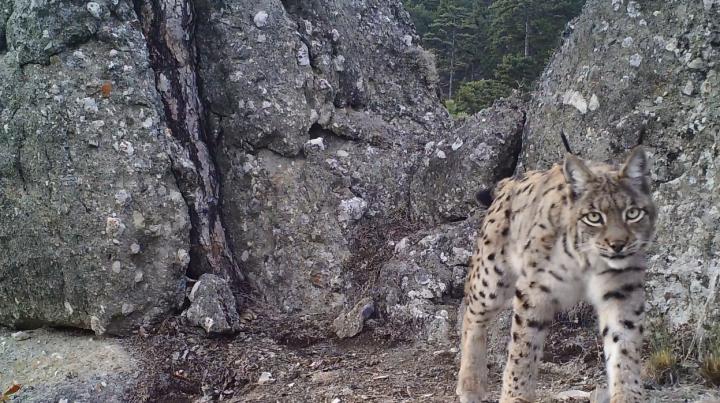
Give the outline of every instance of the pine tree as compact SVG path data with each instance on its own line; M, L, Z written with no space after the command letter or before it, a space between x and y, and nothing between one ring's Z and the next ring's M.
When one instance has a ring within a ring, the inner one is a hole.
M448 78L447 90L448 98L452 98L455 78L457 72L465 67L464 61L460 56L461 41L466 39L468 27L466 23L470 13L466 4L457 0L441 0L434 19L423 39L436 53L440 75Z
M566 23L580 12L585 0L404 0L405 6L410 13L423 40L423 46L435 53L442 88L448 100L454 98L458 113L471 112L488 105L496 98L508 93L511 88L518 88L524 91L530 89L531 83L538 77L559 41L560 35Z

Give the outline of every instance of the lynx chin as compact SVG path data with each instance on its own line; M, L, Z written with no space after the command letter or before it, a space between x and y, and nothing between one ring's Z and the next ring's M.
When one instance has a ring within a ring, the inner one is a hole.
M507 362L505 366L500 403L534 401L538 366L548 328L555 313L572 306L582 299L591 303L597 311L603 340L610 401L614 403L643 402L643 386L640 378L644 309L644 274L646 266L644 252L653 237L657 211L651 199L647 156L641 148L635 148L621 167L584 161L568 153L562 166L556 164L546 171L531 171L519 178L505 179L497 185L472 260L465 287L465 311L462 326L461 362L456 391L462 403L481 402L487 395L487 327L511 299L514 312Z

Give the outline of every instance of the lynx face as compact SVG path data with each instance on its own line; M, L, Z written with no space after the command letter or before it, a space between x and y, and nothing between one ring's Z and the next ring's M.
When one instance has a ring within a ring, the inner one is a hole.
M647 160L643 152L637 152L632 154L619 170L591 169L578 159L573 157L567 159L564 169L566 177L572 188L576 200L573 215L576 219L578 236L578 250L589 255L600 256L610 267L620 268L631 264L633 257L648 246L653 236L656 217L656 211L652 201L647 182Z

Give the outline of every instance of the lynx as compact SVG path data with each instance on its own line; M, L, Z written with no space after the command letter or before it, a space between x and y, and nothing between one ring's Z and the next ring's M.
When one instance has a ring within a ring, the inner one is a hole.
M640 378L644 307L645 250L653 237L656 214L649 187L648 160L644 151L637 146L621 166L583 161L568 153L563 164L544 171L531 171L519 178L502 180L496 187L472 260L465 287L465 311L462 327L461 363L456 391L462 403L479 402L487 396L487 326L512 297L513 314L511 334L500 399L501 403L534 401L538 366L548 328L555 313L573 306L583 298L595 307L603 340L610 399L612 403L643 402L643 386Z

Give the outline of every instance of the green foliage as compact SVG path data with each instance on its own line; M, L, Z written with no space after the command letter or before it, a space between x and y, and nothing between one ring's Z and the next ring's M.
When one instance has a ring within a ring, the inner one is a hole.
M479 111L487 107L492 105L493 101L500 98L505 97L510 94L512 90L509 86L502 82L497 80L478 80L464 83L459 89L456 99L458 110L464 111L471 114Z
M545 64L535 58L518 55L514 55L510 54L503 57L501 61L496 68L495 75L497 80L513 88L528 89L533 81L541 74Z
M567 22L580 12L585 0L404 0L405 7L410 13L425 47L436 55L440 86L446 98L457 98L457 107L467 112L475 111L478 106L488 103L486 94L493 93L499 96L507 93L496 83L475 84L465 89L465 83L496 80L509 87L528 90L533 82L541 73L548 59L559 42L560 35ZM479 100L472 100L468 98L472 93L484 98Z
M467 116L466 112L458 108L458 104L452 99L446 99L444 102L445 107L451 115L457 118L461 118Z

